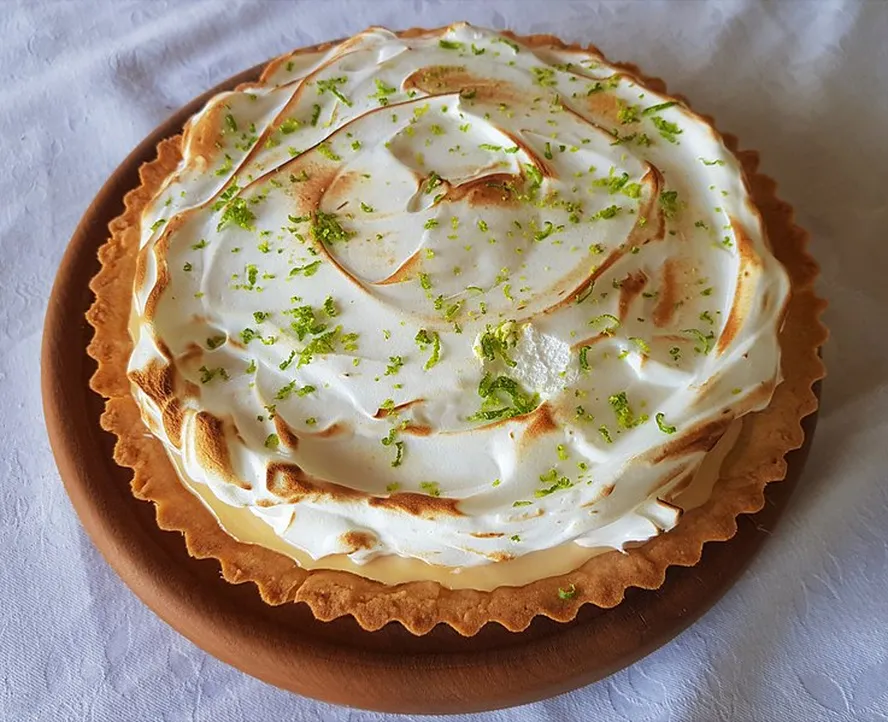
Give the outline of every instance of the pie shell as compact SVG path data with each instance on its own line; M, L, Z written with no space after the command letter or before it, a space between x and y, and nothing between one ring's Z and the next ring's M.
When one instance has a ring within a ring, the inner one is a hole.
M785 454L803 445L802 419L816 410L818 402L811 386L826 375L819 351L829 334L819 319L827 303L814 293L819 267L807 251L809 235L794 223L793 208L776 196L776 182L757 171L760 157L754 150L739 150L736 137L724 134L723 141L742 164L752 199L761 214L773 252L789 273L792 289L780 335L782 378L767 409L745 416L739 438L723 465L712 497L701 506L685 513L675 528L625 552L613 551L595 556L574 571L516 587L500 587L491 591L450 589L430 580L387 585L345 571L303 569L287 556L256 545L239 542L224 531L209 510L182 484L161 442L148 432L132 395L126 371L133 344L128 329L142 212L181 160L181 135L159 142L156 159L140 167L140 186L124 196L125 211L109 224L110 236L98 251L101 269L89 284L96 298L86 317L96 331L87 351L99 364L89 386L106 399L101 427L117 437L113 458L119 465L133 469L131 488L136 498L155 503L158 527L182 533L191 557L218 559L224 579L235 584L253 581L266 604L305 602L318 620L326 621L350 614L364 630L374 631L393 621L419 636L443 622L467 637L493 621L514 632L525 630L537 614L562 622L571 621L584 603L610 609L621 602L628 587L659 589L670 565L693 566L700 561L704 542L729 540L737 531L736 516L758 512L763 507L765 485L786 477ZM596 47L565 43L550 35L519 36L503 33L530 46L552 46L599 53ZM634 64L613 64L623 72L656 91L666 94L664 81L643 75ZM398 35L408 37L437 31L412 28ZM305 52L324 49L333 43L304 48Z

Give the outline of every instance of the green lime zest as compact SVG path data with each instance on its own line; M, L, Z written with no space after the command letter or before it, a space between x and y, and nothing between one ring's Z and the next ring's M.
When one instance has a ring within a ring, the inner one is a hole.
M516 366L516 362L510 358L509 349L516 348L519 338L519 329L515 321L507 320L495 326L487 325L485 332L480 335L476 344L473 348L475 355L484 360L490 362L496 361L497 356L501 357L506 365L512 367Z
M425 329L420 329L415 336L415 341L423 352L429 345L433 346L431 355L424 365L424 370L429 370L437 364L440 358L440 353L441 345L439 336L437 332L430 332Z
M404 364L403 358L400 356L390 356L389 359L389 364L388 364L384 375L388 376L397 374L403 366Z
M507 376L493 376L487 372L479 384L478 394L483 400L481 408L478 412L469 417L469 421L488 421L511 418L528 413L536 408L540 402L538 393L531 394L523 389L517 381Z
M677 101L670 101L645 108L642 112L642 116L650 116L655 114L661 111L677 105Z
M669 425L665 420L665 414L661 412L655 415L655 420L659 429L664 433L668 434L672 434L676 432L676 427L673 425Z
M539 231L535 233L533 237L535 241L539 242L549 237L556 229L555 225L550 221L544 221L544 227Z
M621 124L629 124L638 123L640 120L640 110L639 106L627 105L622 104L618 112L617 117Z
M294 118L287 118L280 124L279 128L280 132L286 135L292 134L298 130L301 126L301 122Z
M589 325L596 327L602 335L612 336L617 328L619 328L621 324L618 318L611 314L601 314L589 321Z
M388 86L378 78L374 81L377 89L376 93L368 96L367 98L376 99L381 106L386 106L389 102L389 96L397 92L396 87Z
M323 142L317 146L317 151L323 156L333 161L341 161L341 157L333 151L328 142Z
M317 242L330 244L349 240L355 233L345 230L340 223L335 213L328 213L318 210L312 215L311 236Z
M707 335L695 328L691 328L687 329L682 329L680 332L693 336L696 341L695 350L697 353L705 355L711 352L712 348L714 347L715 335L713 331L710 331Z
M661 192L659 199L659 204L666 218L673 218L678 213L680 206L677 191L671 190Z
M653 116L651 119L661 136L669 142L674 144L677 143L677 135L684 133L677 124L667 121L660 116Z
M318 94L321 95L328 91L342 102L349 107L353 105L351 101L339 90L338 86L347 83L347 77L342 76L331 78L317 81L316 86L318 90Z
M205 366L201 366L199 370L200 374L200 383L204 384L208 383L217 377L227 381L230 377L226 369L222 367L209 368Z
M292 278L298 275L302 275L306 277L310 277L314 275L322 263L321 259L302 266L292 268L289 273L288 277Z
M403 441L398 440L393 443L396 449L396 455L395 459L391 463L391 467L398 467L402 464L404 452L405 445Z
M531 71L534 77L534 83L543 87L548 87L555 86L557 83L554 69L547 67L532 67Z
M438 497L441 495L440 487L438 482L431 482L427 481L425 482L420 482L419 486L421 490L425 492L431 496Z
M636 418L631 408L626 392L625 391L610 396L608 401L616 416L618 425L624 429L629 429L647 421L649 417L643 414Z

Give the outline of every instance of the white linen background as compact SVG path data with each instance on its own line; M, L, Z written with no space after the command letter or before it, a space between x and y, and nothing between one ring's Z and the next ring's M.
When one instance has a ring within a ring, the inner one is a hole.
M779 180L781 195L795 206L823 269L820 291L832 301L826 319L834 334L824 353L831 373L824 386L819 428L808 467L781 525L742 579L701 621L640 663L588 688L518 709L454 718L462 721L547 720L888 720L888 322L888 22L888 4L812 2L675 2L440 1L170 2L48 2L0 1L0 153L6 169L0 176L0 638L0 721L232 720L389 720L393 717L320 704L270 687L214 660L168 628L121 583L86 537L61 486L41 419L38 360L44 309L57 264L80 216L111 171L148 132L183 103L236 72L296 46L348 35L371 24L432 26L462 19L521 32L551 32L571 41L594 41L614 60L630 60L658 76L762 155L764 171Z

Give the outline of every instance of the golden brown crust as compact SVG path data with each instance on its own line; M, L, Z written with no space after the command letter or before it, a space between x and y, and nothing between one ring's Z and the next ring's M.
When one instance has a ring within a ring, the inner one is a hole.
M128 330L132 282L136 272L140 213L181 159L181 135L159 143L157 159L140 168L141 186L125 195L125 212L109 225L110 239L98 250L102 268L89 284L97 299L86 316L96 333L87 351L99 364L90 386L107 399L101 425L119 438L113 455L118 464L134 469L132 488L135 497L155 503L158 525L163 529L181 531L192 557L219 559L224 578L232 583L254 582L266 603L306 602L320 621L351 614L368 631L397 620L414 634L424 634L440 622L466 636L495 621L514 631L524 630L538 614L560 621L571 621L584 603L607 608L618 605L628 587L659 588L670 565L692 566L700 560L704 542L730 539L736 532L736 516L762 509L765 484L785 478L785 453L800 447L805 437L799 422L818 407L812 385L826 373L818 352L828 335L819 318L826 305L813 291L819 268L807 252L808 234L794 224L792 207L777 198L775 181L757 173L758 153L737 148L737 139L725 135L724 142L742 163L753 200L761 214L774 252L790 274L791 294L781 335L783 382L777 388L768 409L746 416L737 444L724 463L717 491L704 505L685 514L676 528L624 553L611 552L595 557L571 573L512 588L502 587L489 592L447 589L432 581L388 586L343 571L305 571L285 555L240 542L225 533L208 510L180 481L160 441L146 433L125 372L132 345ZM412 513L460 513L444 499L412 494L396 494L378 501ZM529 45L552 45L601 54L593 47L568 46L550 35L520 37L505 33ZM634 65L619 65L622 71L661 93L666 90L662 80L643 76ZM401 33L407 37L437 32L415 29ZM667 278L658 309L674 284ZM558 589L574 588L573 597L564 600ZM698 442L708 444L711 434L701 432ZM277 59L268 66L264 76L283 60ZM671 311L664 306L660 317Z

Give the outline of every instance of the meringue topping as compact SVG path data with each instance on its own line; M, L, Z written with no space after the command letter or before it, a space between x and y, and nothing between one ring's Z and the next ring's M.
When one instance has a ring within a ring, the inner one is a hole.
M771 253L740 167L710 124L677 101L644 86L592 51L525 45L497 32L462 24L406 38L375 27L325 50L295 53L273 61L259 82L216 96L185 127L182 163L144 213L133 306L135 347L128 370L144 418L186 477L227 505L249 509L289 545L315 560L342 554L356 564L392 554L454 569L502 562L569 543L618 550L674 527L682 509L666 500L691 478L734 419L767 405L779 379L778 333L789 291L788 277Z

